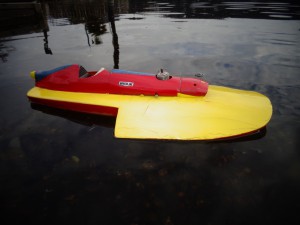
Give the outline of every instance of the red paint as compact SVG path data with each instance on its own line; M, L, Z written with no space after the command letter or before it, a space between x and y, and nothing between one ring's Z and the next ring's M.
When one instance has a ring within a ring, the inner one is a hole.
M77 103L71 102L59 101L51 100L36 98L29 97L29 99L32 103L36 103L41 105L45 105L51 107L75 111L100 115L112 116L116 117L118 112L118 108L113 107L103 106L94 105Z
M149 95L170 96L177 96L178 93L186 94L196 96L204 96L207 92L209 84L199 79L172 76L169 80L158 80L155 75L132 74L128 73L114 73L104 70L99 73L94 71L88 72L90 76L86 78L80 78L79 75L80 65L72 65L68 67L55 72L43 78L36 82L36 86L52 90L56 90L74 92L99 93L104 93L128 95Z

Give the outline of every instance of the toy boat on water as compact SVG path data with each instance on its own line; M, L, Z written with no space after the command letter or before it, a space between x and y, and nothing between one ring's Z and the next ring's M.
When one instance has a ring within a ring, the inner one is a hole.
M156 74L141 73L121 70L115 70L109 71L103 68L98 71L87 72L81 65L68 65L48 71L38 72L32 71L31 75L35 80L35 86L26 94L31 102L56 108L87 113L112 116L116 117L115 136L119 138L154 139L199 140L209 140L238 137L253 133L265 127L272 116L272 106L270 100L264 95L255 92L210 85L201 79L194 78L170 76L167 72L161 71Z

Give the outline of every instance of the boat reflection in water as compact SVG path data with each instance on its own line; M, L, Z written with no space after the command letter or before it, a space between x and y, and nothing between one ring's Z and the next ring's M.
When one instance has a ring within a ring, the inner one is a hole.
M55 108L35 103L31 103L31 107L32 109L40 111L47 114L64 118L73 122L74 122L87 126L91 126L95 125L104 127L113 128L115 125L116 119L115 117L99 115L90 114L72 111Z

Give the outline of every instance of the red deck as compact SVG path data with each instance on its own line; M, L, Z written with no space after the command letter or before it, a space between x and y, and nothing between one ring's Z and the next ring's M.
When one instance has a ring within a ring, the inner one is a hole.
M80 65L71 65L49 71L36 73L36 86L47 89L54 90L73 92L100 93L118 94L127 95L148 95L171 96L175 96L179 93L196 96L204 96L207 92L209 84L199 79L172 76L167 80L159 80L155 75L131 72L127 71L117 72L113 72L103 69L98 71L86 72Z

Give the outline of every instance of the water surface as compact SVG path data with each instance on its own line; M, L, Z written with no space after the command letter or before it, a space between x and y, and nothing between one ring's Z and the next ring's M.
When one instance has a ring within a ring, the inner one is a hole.
M110 10L104 1L77 1L71 4L67 1L54 1L43 4L45 21L38 21L23 29L11 25L2 31L0 42L0 96L1 101L0 122L0 208L5 218L12 224L171 224L296 224L300 207L300 156L299 152L300 112L299 96L300 92L299 66L300 62L300 5L293 1L259 1L255 2L215 1L146 1L131 0L112 3ZM26 93L34 84L28 73L33 70L45 70L73 63L82 65L89 70L96 70L102 67L109 69L117 68L152 73L163 67L173 74L188 76L202 72L206 81L213 84L257 91L269 97L273 105L273 115L265 134L256 138L224 142L152 141L124 140L113 138L114 120L106 118L31 106L26 97Z

